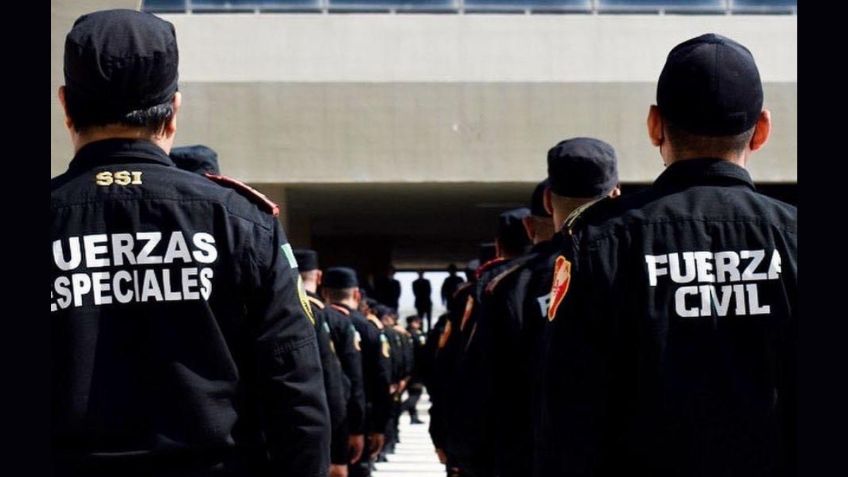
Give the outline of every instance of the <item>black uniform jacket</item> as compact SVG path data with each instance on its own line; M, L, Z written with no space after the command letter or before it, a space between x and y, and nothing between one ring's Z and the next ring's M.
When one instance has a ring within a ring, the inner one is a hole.
M334 306L330 305L325 308L325 317L330 328L332 340L341 364L344 375L348 386L347 417L346 421L348 434L360 435L364 433L366 403L363 372L363 359L361 349L361 338L353 325L352 321L349 317L348 309L338 305Z
M270 468L279 475L322 476L329 463L329 418L315 331L285 234L265 198L254 193L223 186L208 178L176 168L167 154L153 143L140 140L112 139L90 143L79 150L65 173L51 181L51 321L52 335L53 443L58 473L76 467L89 476L98 468L108 475L163 475L166 469L190 476L202 469L234 469L242 475L258 474Z
M315 320L315 327L321 360L329 410L332 431L331 440L331 463L339 465L344 465L348 463L348 444L347 405L350 394L350 384L348 379L344 374L332 340L331 330L327 320L327 306L314 294L307 291L308 297Z
M489 435L496 475L503 477L523 477L528 475L532 462L532 443L533 391L537 385L537 377L541 359L540 352L542 330L545 324L551 289L554 253L558 250L557 239L534 245L530 253L511 262L508 268L490 280L483 293L481 305L484 309L478 327L477 339L486 342L479 345L485 359L477 361L479 367L473 372L488 375L488 386L479 388L479 400L487 404L489 414L486 420L498 423Z
M361 340L362 368L366 407L365 420L361 431L369 433L384 433L390 416L391 408L391 397L390 390L392 370L391 363L390 345L388 339L377 324L372 324L358 311L341 304L334 304L330 306L342 313L346 313Z
M556 260L551 301L551 321L545 332L547 350L540 408L536 475L790 475L794 451L797 279L796 208L757 193L746 170L729 162L708 158L677 162L669 166L647 191L618 199L600 201L566 224L572 233Z

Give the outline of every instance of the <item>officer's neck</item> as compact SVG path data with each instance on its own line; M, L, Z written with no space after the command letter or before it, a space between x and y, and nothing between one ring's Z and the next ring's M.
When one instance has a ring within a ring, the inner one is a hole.
M165 151L166 154L169 153L173 144L173 135L167 136L168 135L151 134L149 130L142 128L130 127L118 125L109 125L107 126L89 128L83 132L71 131L71 137L73 144L75 153L87 145L94 142L110 139L127 139L146 140L153 143Z

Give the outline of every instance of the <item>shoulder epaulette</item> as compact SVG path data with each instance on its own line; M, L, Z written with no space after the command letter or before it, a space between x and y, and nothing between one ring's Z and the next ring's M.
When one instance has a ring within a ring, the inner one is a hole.
M512 264L505 270L497 275L489 281L485 288L485 292L490 295L493 294L496 288L501 281L508 276L521 268L535 256L531 254L520 257L514 260Z
M564 229L568 231L570 235L573 229L587 216L586 212L588 209L596 204L613 199L608 197L604 197L589 202L578 207L571 212L564 222Z
M329 306L334 309L347 316L350 316L350 310L342 306L336 304L332 304Z
M474 284L470 281L466 281L461 284L454 292L451 296L452 299L458 297L461 292L470 287Z
M376 316L372 314L368 314L367 316L367 320L376 326L379 330L383 330L384 329L384 325L382 323Z
M481 265L475 272L475 276L479 279L484 272L493 266L504 261L505 259L501 257L497 257L490 260Z
M244 183L235 179L223 175L208 173L203 174L209 179L218 184L229 188L234 189L260 207L264 211L270 213L276 218L279 214L279 206L260 192Z
M314 297L310 296L308 296L308 300L319 309L323 310L325 308L325 304L320 300Z

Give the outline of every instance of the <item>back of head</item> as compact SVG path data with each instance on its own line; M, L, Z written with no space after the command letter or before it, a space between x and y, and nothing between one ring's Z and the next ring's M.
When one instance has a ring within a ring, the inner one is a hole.
M510 210L500 214L498 221L497 241L501 254L507 258L516 256L525 253L531 244L530 240L525 230L522 220L530 215L530 209L525 207Z
M201 145L173 147L169 155L177 167L181 169L200 174L210 173L211 174L220 174L217 152L207 146Z
M171 103L177 90L178 74L178 49L173 25L151 14L133 10L117 9L96 12L79 17L66 37L64 56L64 93L66 109L75 129L80 132L94 127L114 124L147 129L152 133L159 133L170 120L174 113Z
M547 156L548 174L548 184L551 192L562 197L582 199L596 199L605 196L618 185L617 155L613 147L609 144L599 139L584 137L578 137L561 141L550 149Z
M667 137L673 148L694 156L720 156L744 150L750 139L763 107L763 89L757 66L751 53L747 48L733 40L720 35L709 33L688 40L674 47L668 55L657 85L657 106L665 124Z
M353 298L358 290L358 282L355 270L348 267L331 267L326 270L323 275L323 291L327 299L331 302L338 302Z

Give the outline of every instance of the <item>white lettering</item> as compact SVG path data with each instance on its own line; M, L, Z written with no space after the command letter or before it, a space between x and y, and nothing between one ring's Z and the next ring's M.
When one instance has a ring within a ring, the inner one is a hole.
M658 267L661 264L665 264L669 261L667 255L657 255L659 256L646 255L645 258L648 269L649 285L653 287L657 286L658 276L667 275L667 269Z
M145 241L147 241L138 255L137 260L137 264L157 264L162 263L162 256L151 256L152 250L157 246L161 239L162 234L159 232L141 232L136 234L136 239Z
M749 306L750 304L750 315L770 314L770 305L762 306L759 305L758 290L758 284L747 284L745 287L747 291Z
M193 251L193 256L195 260L201 263L213 263L217 258L217 250L215 246L215 240L213 236L207 233L201 232L195 234L193 237L193 243L199 250Z
M68 277L64 276L61 276L55 279L54 286L55 290L59 297L56 302L61 309L67 308L72 303L72 294L70 288L70 281Z
M136 263L133 251L134 240L132 234L121 233L112 235L113 260L115 266L122 266L124 263L124 257L128 263L132 265Z
M110 274L106 272L96 272L92 274L92 280L94 295L94 305L108 304L112 304L112 297L108 295L104 295L104 292L109 292L111 288L108 282Z
M198 292L193 289L198 286L196 277L198 272L197 268L184 268L182 271L182 292L184 300L197 300L200 296Z
M743 259L751 258L752 260L745 269L742 274L742 281L757 280L765 280L767 277L766 273L755 273L755 271L764 258L765 254L765 250L742 250L739 256Z
M70 254L70 258L66 259L63 250L61 240L57 240L53 242L53 250L54 262L59 269L65 271L73 270L80 265L82 257L80 251L79 237L69 237L68 242Z
M142 291L140 301L144 302L148 301L150 297L154 297L156 301L162 301L163 299L159 286L157 278L154 270L149 269L145 270L142 287Z
M199 276L201 284L200 292L204 300L208 300L211 294L211 279L213 276L213 270L210 268L204 268L200 270Z
M125 282L129 282L133 279L129 272L122 270L117 272L116 272L113 278L113 293L117 301L123 304L128 303L133 299L133 294L129 292L124 293L120 284L121 281Z
M768 279L773 280L778 278L782 271L781 266L781 258L779 252L775 249L773 252L769 266L768 275Z
M683 252L683 259L685 263L685 274L681 274L679 254L675 253L669 254L669 266L670 276L673 281L677 283L689 283L695 279L697 271L694 265L694 252Z
M182 232L176 231L171 235L164 258L164 263L173 263L175 259L179 258L185 263L192 263L192 258L187 245L186 241Z
M182 299L182 295L178 292L174 292L171 288L171 275L169 270L163 270L163 282L164 296L166 301L178 301Z
M740 281L740 274L738 270L740 262L738 254L734 251L726 251L722 252L717 252L714 254L716 273L716 281L720 283Z
M675 293L675 309L678 315L682 317L697 317L700 311L696 308L686 309L686 295L694 295L698 293L698 287L694 286L684 286L678 288Z
M715 282L715 277L712 272L713 268L711 261L713 257L712 253L708 251L696 251L694 254L694 258L696 263L698 282L705 283Z
M73 295L73 302L75 307L79 307L82 306L82 297L91 291L91 280L88 274L80 273L76 273L71 276Z
M83 237L83 243L85 254L86 266L89 268L93 268L109 266L110 262L109 258L98 258L97 254L104 254L108 253L108 248L105 244L108 240L108 236L105 234L98 234L94 235L88 235ZM102 243L105 245L98 245Z

